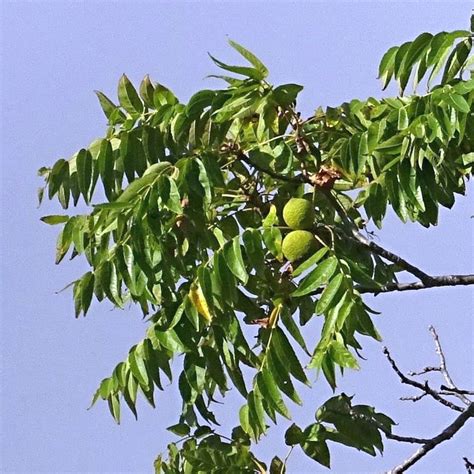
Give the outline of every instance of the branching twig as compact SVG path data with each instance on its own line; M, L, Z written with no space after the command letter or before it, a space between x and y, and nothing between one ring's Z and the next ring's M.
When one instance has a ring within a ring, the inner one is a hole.
M470 462L468 458L467 457L463 457L463 459L465 463L465 467L467 471L468 474L472 474L472 473L474 469L474 464Z
M386 356L390 363L393 369L399 377L402 383L415 387L419 389L423 392L429 395L434 399L445 406L455 411L464 412L465 409L440 396L438 392L430 387L427 381L423 384L415 380L409 378L405 375L400 370L391 356L389 350L384 346L383 352Z
M446 428L439 434L425 443L411 456L401 464L389 471L390 474L398 474L404 472L418 461L439 444L450 439L462 428L469 418L474 417L474 403L471 403L468 408L464 411Z
M453 388L457 388L452 379L447 369L445 356L443 351L441 345L437 332L433 326L429 326L429 330L434 340L436 348L436 351L439 357L440 361L440 365L439 369L446 381L448 389ZM457 394L458 398L462 401L468 406L472 401L463 394Z
M436 351L440 359L440 367L434 367L428 366L419 372L410 372L409 375L415 376L435 371L440 372L450 387L442 385L440 389L445 391L436 391L429 386L427 381L423 384L406 376L402 373L386 348L383 351L392 367L399 377L401 382L415 387L421 390L422 394L416 396L402 398L405 400L417 401L428 395L444 405L452 409L461 413L452 423L439 434L433 438L420 440L422 445L415 453L396 467L389 471L390 474L396 474L404 472L412 466L439 444L450 439L462 428L469 418L474 417L474 403L469 400L461 390L456 387L447 369L446 360L438 335L433 326L429 326L429 330L434 340ZM466 408L456 405L442 397L441 395L456 396L462 400L467 406ZM465 458L463 458L469 474L472 472L472 464ZM397 441L404 441L403 437ZM390 438L387 433L385 437Z

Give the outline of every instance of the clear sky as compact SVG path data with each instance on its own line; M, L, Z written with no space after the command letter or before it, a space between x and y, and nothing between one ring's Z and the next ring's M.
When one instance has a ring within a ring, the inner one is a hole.
M138 421L125 411L121 425L116 427L104 403L85 411L96 386L143 336L146 327L137 309L111 311L110 305L94 303L86 319L74 320L71 292L54 293L85 271L85 263L76 260L54 266L55 239L58 229L41 224L39 216L59 212L59 204L45 203L39 211L36 207L36 190L41 184L35 170L71 154L105 132L105 121L92 90L98 89L115 98L117 80L124 71L136 83L146 74L172 88L183 101L197 90L218 85L204 76L216 72L207 55L207 51L228 62L236 57L226 43L226 35L247 46L268 64L273 83L296 82L305 86L299 106L307 114L320 105L336 105L353 98L382 95L376 77L379 58L391 46L412 39L423 31L436 31L468 28L471 2L383 2L231 2L59 1L5 1L1 2L1 224L1 430L0 472L95 473L152 472L152 461L173 437L164 428L176 422L180 404L174 387L158 395L156 411L141 401ZM438 363L426 326L434 323L443 341L453 376L462 385L473 388L473 292L469 287L377 296L371 305L383 313L376 320L385 342L404 370L411 370ZM439 227L427 230L415 225L403 225L391 215L378 237L383 244L433 274L473 273L472 196L458 199L453 211L441 211ZM416 404L398 401L399 396L415 393L400 384L381 353L381 345L367 340L360 373L348 373L341 383L341 390L356 395L355 402L374 405L397 420L396 433L430 438L453 420L456 414L425 399ZM387 441L385 456L374 458L347 448L332 448L333 473L382 472L404 459L415 448ZM443 473L464 472L462 456L472 455L473 422L451 440L438 448L410 472ZM312 421L315 409L332 394L322 379L304 393L305 408L293 410L296 422L305 425ZM286 454L281 438L289 423L282 421L255 451L268 461L274 453ZM288 467L291 474L326 470L295 450ZM229 407L221 412L230 429L235 420L233 412L242 401L230 399ZM316 325L306 339L314 345L317 337Z

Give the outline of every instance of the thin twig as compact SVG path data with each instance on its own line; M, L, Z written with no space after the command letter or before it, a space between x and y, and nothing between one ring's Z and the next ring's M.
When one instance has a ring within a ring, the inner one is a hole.
M376 295L380 293L385 293L399 291L406 291L419 290L437 287L470 285L474 284L474 277L473 273L468 275L452 275L430 276L428 281L423 282L423 281L407 283L390 283L384 286L378 288L361 285L356 287L359 293L372 293Z
M410 401L417 402L429 394L425 392L421 394L416 396L410 396L400 397L400 400L403 401Z
M402 463L389 471L389 474L397 474L402 473L412 466L439 444L450 439L462 428L469 418L474 417L474 403L471 403L468 408L464 411L446 428L442 432L425 443L411 456Z
M435 367L430 366L423 368L421 371L417 372L411 371L413 372L408 372L408 375L411 376L419 376L427 373L437 371L438 373L441 369L439 367Z
M436 348L436 353L438 354L440 361L440 371L445 379L449 388L457 388L453 381L447 369L446 363L446 359L437 333L434 327L430 324L429 330L434 340ZM458 398L460 398L465 404L469 405L472 401L463 394L458 394Z
M429 443L430 439L419 438L413 437L406 437L384 432L386 438L396 441L409 443L418 444L424 444Z
M463 459L465 463L465 467L467 471L468 474L472 474L474 469L474 464L470 462L468 458L467 457L463 457Z
M440 396L437 392L430 387L427 381L423 384L415 380L409 378L403 374L391 356L389 350L384 346L383 351L391 365L393 370L397 373L402 383L415 387L419 389L429 395L434 399L445 406L455 411L461 412L465 412L465 409Z
M444 390L461 394L468 395L474 395L474 391L460 389L455 387L448 387L444 385L441 385L439 389Z

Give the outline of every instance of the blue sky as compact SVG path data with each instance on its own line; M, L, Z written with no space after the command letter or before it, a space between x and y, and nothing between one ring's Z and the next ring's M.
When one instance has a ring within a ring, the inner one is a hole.
M21 1L2 1L1 50L1 292L1 443L0 469L6 473L85 473L152 472L152 461L172 437L164 428L176 422L179 404L174 386L158 396L156 411L141 402L137 422L126 412L121 425L116 427L104 403L85 411L98 383L125 357L130 346L142 338L146 327L135 307L123 312L95 303L86 319L74 320L71 292L55 293L85 270L85 262L75 261L54 266L56 229L40 223L39 216L58 212L58 204L46 202L38 211L35 191L41 184L35 170L73 153L104 133L106 123L92 90L98 89L114 97L119 76L124 72L137 83L145 74L173 89L184 102L197 90L218 85L204 76L216 71L206 52L230 62L236 55L226 44L227 35L254 51L269 67L273 83L294 82L304 85L299 108L308 115L319 105L336 105L348 99L382 95L376 77L379 58L391 46L413 38L421 32L468 28L471 4L467 1L449 2L243 2ZM427 326L434 323L443 342L454 379L472 389L473 292L469 287L377 296L370 304L383 314L375 319L386 344L406 371L437 363ZM403 225L392 215L378 234L381 243L433 274L473 273L472 198L459 198L453 210L441 212L439 227L427 230L413 224ZM381 345L367 340L361 372L349 372L341 382L341 390L355 395L357 403L372 404L398 421L397 434L430 437L452 422L455 414L425 399L416 404L398 401L400 396L414 393L400 384L381 353ZM391 468L415 449L388 441L384 457L373 458L346 448L333 448L333 473L378 472ZM472 425L429 455L411 472L463 472L462 457L472 452ZM311 423L315 409L332 394L323 381L317 381L312 391L304 390L305 408L293 410L296 423ZM286 450L281 440L288 423L281 423L256 449L268 461L275 452L284 456ZM289 464L289 473L321 472L325 469L295 451ZM229 428L236 422L233 412L242 401L231 398L222 415ZM308 341L316 342L317 330L308 332Z

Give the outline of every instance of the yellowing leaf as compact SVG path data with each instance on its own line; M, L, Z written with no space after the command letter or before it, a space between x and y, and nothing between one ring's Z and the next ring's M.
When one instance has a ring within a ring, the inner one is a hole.
M282 308L282 304L280 303L273 308L273 309L269 317L268 323L268 327L272 328L275 327L277 320Z
M200 315L203 316L206 321L210 323L213 317L209 309L207 302L200 286L193 283L189 293L189 297L191 301Z

